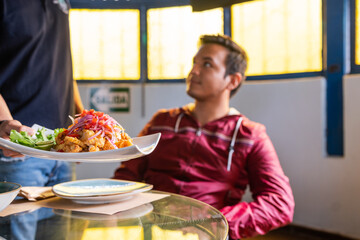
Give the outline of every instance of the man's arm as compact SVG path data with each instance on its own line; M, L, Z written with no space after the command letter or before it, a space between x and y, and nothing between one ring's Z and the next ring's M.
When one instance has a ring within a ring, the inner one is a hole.
M143 177L147 167L147 157L145 156L135 159L134 159L121 163L120 167L116 169L113 178L117 179L135 181L139 181L139 182L143 181ZM142 130L141 134L145 134L146 130Z
M147 156L145 156L140 158L134 159L121 163L120 167L116 169L113 178L126 180L135 181L140 181L140 182L144 180L144 175L147 169L147 164L148 160ZM150 134L150 129L157 115L156 113L152 118L145 126L140 132L138 136L144 136Z
M7 120L13 120L12 116L6 103L1 94L0 95L0 121Z
M260 140L257 141L248 157L247 167L249 178L250 189L252 193L253 201L249 203L245 202L240 202L233 206L224 207L221 211L227 219L229 223L230 233L231 238L235 239L254 236L260 234L264 234L273 229L286 225L292 221L294 209L294 201L291 188L288 179L285 175L281 167L275 150L268 136L264 133Z
M116 169L113 178L118 179L125 180L142 182L143 180L143 174L146 164L146 157L142 157L140 158L134 159L121 163L120 167Z
M75 107L75 111L77 114L82 112L84 108L83 105L80 95L77 83L74 79L73 84L74 97Z
M31 128L27 126L22 125L19 121L15 120L13 120L13 118L7 105L1 94L0 95L0 122L1 120L0 129L0 137L1 137L5 139L9 139L10 131L13 129L17 130L18 132L23 131L27 132L31 135L34 134L34 130ZM23 155L0 146L0 147L3 151L4 156L9 157L22 157Z

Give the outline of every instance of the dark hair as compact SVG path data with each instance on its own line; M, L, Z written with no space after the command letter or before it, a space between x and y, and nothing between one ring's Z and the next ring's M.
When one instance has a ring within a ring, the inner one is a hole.
M234 42L229 36L225 35L202 35L200 38L200 45L212 43L214 44L218 44L227 48L230 52L226 59L226 68L225 77L232 74L236 73L240 73L243 77L243 81L234 89L230 92L230 97L234 95L240 87L242 83L246 78L245 73L247 66L248 58L246 53L244 49Z

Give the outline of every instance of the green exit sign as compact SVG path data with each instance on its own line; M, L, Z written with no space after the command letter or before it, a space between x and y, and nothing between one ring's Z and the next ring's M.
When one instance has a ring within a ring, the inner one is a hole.
M130 106L130 92L129 88L106 88L103 87L99 88L90 88L90 108L91 108L97 111L106 112L129 112Z

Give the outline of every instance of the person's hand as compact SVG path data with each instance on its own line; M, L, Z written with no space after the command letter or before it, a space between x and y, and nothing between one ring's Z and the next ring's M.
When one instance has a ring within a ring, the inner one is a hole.
M25 131L26 132L30 135L32 135L35 133L33 129L27 126L21 124L19 121L15 120L5 120L7 121L3 121L0 125L0 137L4 138L5 139L9 139L10 131L13 129L19 132L21 131ZM25 156L21 154L13 151L4 147L0 146L0 150L1 148L3 151L4 156L9 157L21 157Z

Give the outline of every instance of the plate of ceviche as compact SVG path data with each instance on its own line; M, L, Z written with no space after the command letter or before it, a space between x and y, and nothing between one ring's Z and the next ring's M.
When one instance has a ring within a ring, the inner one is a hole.
M12 129L10 135L10 140L4 139L0 137L0 145L28 156L46 159L76 162L118 162L125 161L150 154L156 147L161 135L160 133L144 136L132 138L127 134L122 126L114 119L106 114L92 110L85 110L80 114L75 116L75 119L72 118L72 124L66 129L61 129L49 130L35 124L32 128L37 131L32 137L24 132L19 133Z

